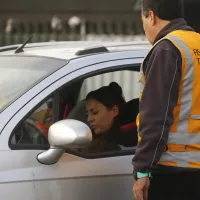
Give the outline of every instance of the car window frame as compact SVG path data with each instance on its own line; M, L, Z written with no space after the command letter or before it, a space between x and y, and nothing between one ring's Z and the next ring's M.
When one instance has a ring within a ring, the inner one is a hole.
M92 70L94 71L89 70L89 68L87 70L87 72L82 75L77 76L69 81L65 82L66 83L62 85L54 90L53 92L55 92L61 88L62 87L66 87L64 86L69 85L74 82L78 80L97 75L104 73L108 73L114 71L129 70L138 71L140 66L140 64L143 59L141 58L134 58L130 59L120 59L128 61L126 60L134 61L127 64L119 64L112 65L112 61L107 61L104 63L109 64L109 67L102 68L98 69L99 68ZM119 155L129 155L127 154L133 155L134 153L134 146L133 149L129 150L122 150L114 152L107 152L90 155L89 155L85 153L84 154L79 152L73 151L69 150L71 149L66 149L66 153L68 153L76 155L84 158L90 158L94 159L95 158L105 157L109 156L110 157ZM19 145L14 148L9 145L9 149L10 148L13 150L47 150L49 147L49 145L23 145L24 148L22 148L22 145ZM80 69L80 70L84 69L88 67L91 67L100 64L98 63L94 64L93 64ZM68 74L63 78L66 80L68 75ZM9 138L9 142L11 137L12 139L12 132ZM137 70L133 70L134 67L137 67ZM32 110L34 110L35 106ZM114 61L117 62L117 60ZM44 98L47 99L47 98L48 97ZM52 93L49 95L50 96Z

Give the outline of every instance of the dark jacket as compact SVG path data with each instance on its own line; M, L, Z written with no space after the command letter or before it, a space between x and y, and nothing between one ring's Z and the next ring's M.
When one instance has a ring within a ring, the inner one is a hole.
M142 137L142 138L137 147L135 155L133 161L134 171L144 172L148 171L159 172L159 169L162 173L166 168L167 173L176 171L186 170L188 169L178 169L174 167L167 167L156 164L159 160L166 146L168 138L169 131L171 126L173 122L173 110L177 103L178 97L179 85L181 77L182 63L182 59L181 55L179 51L171 42L167 40L163 40L158 44L154 47L153 51L149 54L143 65L144 76L149 78L146 79L146 83L141 100L140 105L140 124L139 131ZM169 33L175 30L180 30L195 31L187 25L184 19L180 18L172 21L165 27L163 28L157 36L154 42L155 43L159 40L164 37Z
M84 153L98 153L121 150L120 146L118 144L118 139L117 139L121 133L120 130L119 126L114 126L116 127L113 127L106 133L98 135L93 134L93 138L91 143L89 147L85 149L84 148Z

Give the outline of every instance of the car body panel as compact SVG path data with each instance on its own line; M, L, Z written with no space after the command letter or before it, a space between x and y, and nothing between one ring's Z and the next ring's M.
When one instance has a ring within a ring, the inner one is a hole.
M16 55L24 55L31 56L29 55L51 57L59 59L65 59L69 60L75 58L80 58L81 56L76 55L77 52L81 50L90 49L98 47L106 47L109 51L109 52L126 50L134 50L138 51L140 49L146 49L148 50L151 46L149 42L145 41L127 42L114 42L90 41L84 42L86 41L80 41L76 42L70 41L72 42L49 42L39 43L27 44L24 52L22 52ZM12 45L7 47L8 51L5 47L0 48L0 56L3 55L14 55L17 47L21 46L21 44L17 45ZM11 49L13 50L8 50ZM100 51L99 54L101 53Z
M43 199L61 200L70 199L74 200L85 199L95 199L99 200L104 197L105 199L114 198L118 200L123 199L124 196L127 199L132 199L132 192L131 188L132 184L132 171L131 162L132 156L125 156L108 158L94 159L87 159L68 154L64 154L56 164L52 165L46 165L40 164L37 160L37 155L42 151L38 150L27 150L25 154L20 150L13 151L5 151L0 154L6 158L0 168L0 187L1 197L4 199L30 199L28 200ZM13 192L4 192L5 189ZM14 158L11 161L10 157Z
M16 126L35 106L62 86L72 81L95 72L103 72L115 69L126 69L128 66L135 67L141 64L148 51L141 49L137 51L123 51L90 55L71 59L69 63L49 76L29 90L4 110L0 115L0 155L3 159L0 168L0 197L11 200L18 199L40 200L38 199L48 200L52 199L61 200L67 199L71 200L90 199L114 199L118 200L125 199L129 200L133 199L132 190L132 167L131 162L133 155L120 155L106 158L90 159L81 157L67 153L62 156L58 162L52 165L45 165L40 163L37 159L38 154L44 151L32 149L28 150L11 150L8 142L11 136L12 131Z

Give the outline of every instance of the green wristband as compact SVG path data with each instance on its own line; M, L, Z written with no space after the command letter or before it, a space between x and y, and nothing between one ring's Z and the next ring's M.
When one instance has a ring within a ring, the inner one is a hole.
M151 174L149 173L145 173L137 172L137 178L151 177Z

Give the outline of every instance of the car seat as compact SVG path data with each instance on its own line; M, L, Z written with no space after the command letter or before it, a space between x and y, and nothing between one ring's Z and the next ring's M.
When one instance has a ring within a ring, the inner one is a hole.
M121 145L127 147L132 147L137 145L138 141L137 133L136 118L138 114L139 110L139 99L133 99L126 103L126 105L123 117L122 118L122 122L121 120L122 125L120 128L122 133L123 133L120 137L119 141L117 142Z

